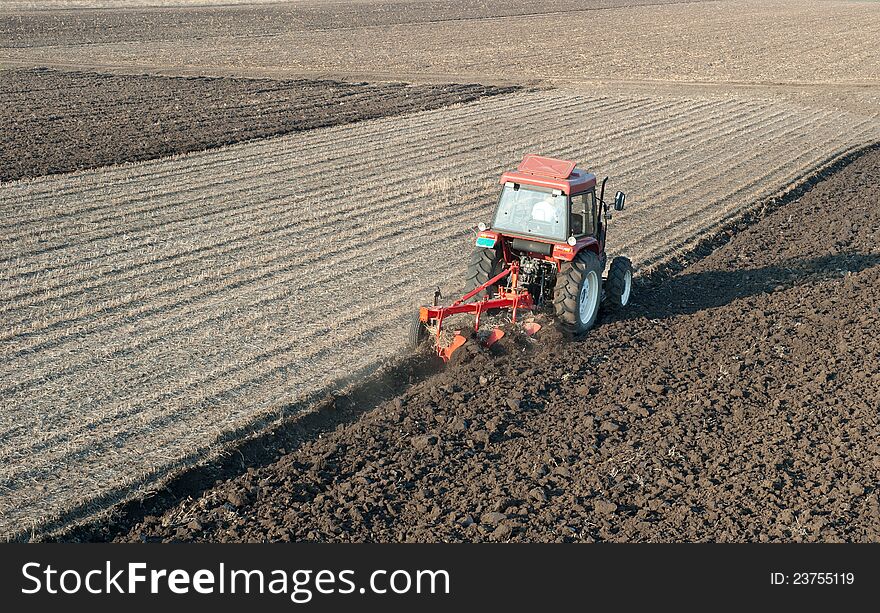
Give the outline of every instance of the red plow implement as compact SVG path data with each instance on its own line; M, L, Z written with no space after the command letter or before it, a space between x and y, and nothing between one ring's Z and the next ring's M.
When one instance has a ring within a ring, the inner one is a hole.
M535 306L531 294L524 288L518 287L519 266L517 262L513 262L505 270L469 292L448 306L420 307L419 321L435 335L435 346L438 354L444 361L448 361L453 352L465 344L466 338L457 330L451 342L447 345L442 345L442 328L444 320L449 316L469 313L475 316L474 331L479 330L481 315L487 312L502 309L512 310L511 321L516 324L518 309L532 310ZM499 286L498 295L473 302L466 302L486 289L494 286L509 276L508 286ZM503 331L496 327L483 342L489 347L504 335ZM526 330L531 335L541 327L537 324L531 324Z

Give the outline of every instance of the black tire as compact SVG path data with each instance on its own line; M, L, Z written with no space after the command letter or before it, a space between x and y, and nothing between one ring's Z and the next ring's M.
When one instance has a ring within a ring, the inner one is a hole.
M426 328L419 318L419 314L417 312L412 318L410 324L408 336L408 347L412 350L418 349L427 338L428 336L428 332Z
M628 258L620 256L613 258L609 271L606 287L608 296L614 305L623 307L628 304L631 296L633 271L631 262Z
M498 274L503 270L503 264L501 256L496 248L487 248L475 247L471 255L466 275L466 293L482 285ZM473 299L480 299L487 296L491 297L497 290L497 286L492 286L477 294Z
M560 325L567 331L574 334L579 334L587 331L595 324L598 314L602 291L602 265L597 255L591 251L580 251L572 262L563 264L557 276L554 293L554 306L557 319ZM584 284L589 284L588 289L584 293Z

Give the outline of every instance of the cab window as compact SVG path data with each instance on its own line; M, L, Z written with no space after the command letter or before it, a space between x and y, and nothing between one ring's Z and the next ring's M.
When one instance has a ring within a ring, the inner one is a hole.
M492 228L524 236L533 235L537 237L561 241L566 240L565 218L567 206L567 198L561 191L540 187L506 183L503 189Z
M595 193L592 191L591 191L571 197L571 218L570 222L571 234L577 237L587 235L596 236L596 216Z

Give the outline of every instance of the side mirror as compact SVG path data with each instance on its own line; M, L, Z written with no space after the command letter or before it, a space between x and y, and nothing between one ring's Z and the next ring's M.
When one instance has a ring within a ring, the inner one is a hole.
M623 211L626 197L625 193L621 191L617 191L615 196L614 205L614 210L619 211Z

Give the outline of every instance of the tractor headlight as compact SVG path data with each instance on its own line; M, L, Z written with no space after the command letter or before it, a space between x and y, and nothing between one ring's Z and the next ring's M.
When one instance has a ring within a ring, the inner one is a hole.
M575 246L577 242L577 239L573 236L571 236L567 239L567 243L572 246Z
M478 230L482 232L488 229L488 225L486 223L482 222L480 222L477 227L478 227Z

